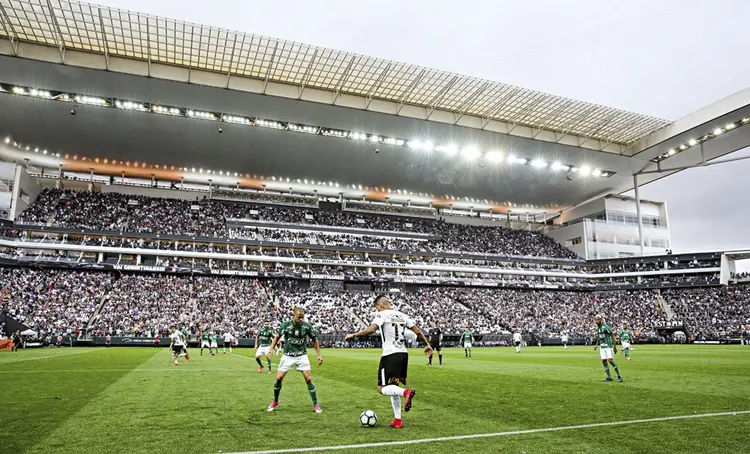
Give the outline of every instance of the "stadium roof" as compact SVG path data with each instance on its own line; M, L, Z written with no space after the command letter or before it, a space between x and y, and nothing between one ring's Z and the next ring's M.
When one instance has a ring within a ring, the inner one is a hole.
M56 46L64 63L66 50L74 50L130 59L227 74L227 85L231 75L262 80L264 94L269 81L299 87L301 96L306 87L334 93L329 102L335 105L340 94L355 95L366 100L360 108L370 109L373 99L397 104L396 114L402 114L403 105L423 107L423 119L441 121L432 117L437 112L450 112L456 125L466 116L479 118L479 129L486 129L491 121L499 121L511 125L504 131L510 134L518 125L531 128L531 138L537 138L539 131L555 131L552 141L568 135L582 138L581 142L600 141L602 151L609 143L628 146L670 123L666 120L473 77L290 41L218 28L81 2L53 0L0 0L0 35L10 39L16 53L19 41Z

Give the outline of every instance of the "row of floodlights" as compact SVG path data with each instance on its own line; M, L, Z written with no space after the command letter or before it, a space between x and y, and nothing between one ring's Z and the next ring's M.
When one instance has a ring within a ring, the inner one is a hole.
M738 127L746 125L750 123L750 117L745 117L738 121L729 123L721 127L717 127L710 132L698 138L693 138L678 146L670 149L653 159L654 162L660 162L681 152L715 138Z
M163 165L150 164L136 161L132 163L133 168L151 168L185 172L203 175L214 175L230 177L243 177L243 174L236 172L198 168L179 167ZM344 186L350 190L372 191L402 196L415 196L431 198L436 198L435 194L425 193L418 193L403 189L392 189L384 187L371 187L358 184L348 184ZM264 177L259 178L273 184L278 183L293 183L334 188L342 187L338 182L329 182L306 179L285 177ZM437 198L454 201L462 201L477 203L497 204L501 203L493 200L464 197L457 197L450 195L437 196ZM98 164L119 164L131 167L131 162L112 160L105 158L94 158L80 157L81 161L88 161ZM68 159L79 160L79 156L66 154L62 155L58 152L48 152L48 150L35 147L33 152ZM28 151L33 151L29 145L24 146L13 141L13 146ZM510 206L521 206L537 208L533 205L518 205L509 201L504 203ZM584 169L580 172L589 172L595 176L599 170ZM9 145L12 141L11 137L6 137L3 142ZM244 174L244 177L251 178L250 174Z
M156 114L189 118L296 132L372 143L403 147L428 153L435 151L450 157L458 155L468 161L483 159L491 163L499 164L526 165L539 169L549 168L554 171L577 173L583 176L610 177L616 172L591 168L586 166L577 166L537 159L532 159L511 154L506 156L501 151L483 151L472 145L461 148L453 144L439 144L425 140L410 140L367 133L342 130L310 125L191 109L148 103L51 91L19 86L5 86L0 83L0 92L9 91L18 95L96 106L143 112L151 112Z

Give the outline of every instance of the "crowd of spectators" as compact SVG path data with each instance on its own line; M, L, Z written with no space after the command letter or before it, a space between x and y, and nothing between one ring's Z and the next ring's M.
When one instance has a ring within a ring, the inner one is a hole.
M9 315L32 329L46 333L70 333L82 330L86 327L91 316L100 303L104 295L109 293L112 286L112 276L106 273L62 270L35 270L27 268L0 268L0 305L6 306Z
M328 245L439 252L466 252L487 253L514 256L538 256L558 258L576 258L574 253L545 235L533 232L496 226L489 227L450 223L440 220L336 211L328 211L302 207L258 206L247 203L235 203L203 199L189 200L158 198L126 194L45 189L33 203L19 217L19 222L36 223L50 223L56 226L100 230L226 238L235 236L258 239L259 230L228 228L225 220L257 218L270 222L296 224L309 224L394 232L412 232L430 235L431 241L403 240L380 235L375 232L366 236L349 234L339 235L317 233L263 230L269 241L275 240L287 242L315 242Z
M308 321L322 333L342 333L360 329L370 323L375 313L373 302L374 293L345 291L341 282L322 282L304 289L296 280L274 280L264 281L235 277L141 274L115 275L111 273L17 268L0 268L1 305L7 307L9 315L35 329L51 333L89 331L93 333L133 336L165 335L171 327L181 324L194 333L206 328L243 337L250 336L267 319L276 325L291 316L293 307L301 306L306 309ZM692 337L737 335L747 330L750 322L750 285L735 286L661 290L661 295L651 290L612 291L568 291L451 287L425 287L413 292L390 292L393 306L414 317L420 326L429 329L438 326L446 333L459 333L468 327L476 334L504 333L515 329L539 337L557 337L564 333L580 337L591 336L594 315L600 313L613 328L627 321L639 336L655 337L657 328L676 325L684 327Z

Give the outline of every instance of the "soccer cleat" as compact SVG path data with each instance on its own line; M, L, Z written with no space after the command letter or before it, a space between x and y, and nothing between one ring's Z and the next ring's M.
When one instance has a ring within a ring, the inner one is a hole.
M394 428L401 429L403 428L403 424L401 419L394 419L392 423L388 426Z
M273 373L272 370L269 369L268 372L268 374L272 374Z
M179 364L175 362L174 365L174 366L178 366Z
M226 354L228 352L224 351L223 354Z
M277 401L273 401L268 407L267 410L268 412L272 412L277 407L278 403Z
M601 381L610 382L614 380L610 377L608 377L604 379Z
M314 408L315 413L321 414L323 411L319 405L315 405Z
M409 388L404 391L405 402L404 409L405 412L409 412L412 406L412 401L416 393L416 389L414 389Z
M258 370L258 373L262 373L262 372L264 368L264 366L260 366Z
M188 355L185 355L185 357L186 361L190 361L190 359Z
M620 376L617 381L621 383L622 381L623 383L623 378Z

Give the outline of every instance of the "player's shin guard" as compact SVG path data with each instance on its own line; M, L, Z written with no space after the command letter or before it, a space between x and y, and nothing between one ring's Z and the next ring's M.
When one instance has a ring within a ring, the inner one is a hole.
M606 374L608 378L611 378L611 373L609 367L607 363L604 363L604 367Z
M259 357L256 357L255 359L257 363L260 367L263 367L263 365Z
M401 397L400 395L398 396L390 396L391 403L394 413L394 419L400 420L402 416L401 413Z
M272 369L272 361L269 359L267 359L267 362L269 373Z
M617 367L616 363L612 362L612 365L616 373L618 378L622 377L621 376L618 366Z
M428 357L428 364L432 364L433 354L431 353Z
M629 358L629 349L625 349L624 352L624 354L626 359Z
M439 354L439 362L441 366L443 362L443 355L441 354Z
M318 406L318 401L316 391L316 387L314 383L310 382L308 385L308 390L309 392L314 406Z
M282 386L282 382L283 381L277 380L274 385L274 402L278 402L279 396Z

